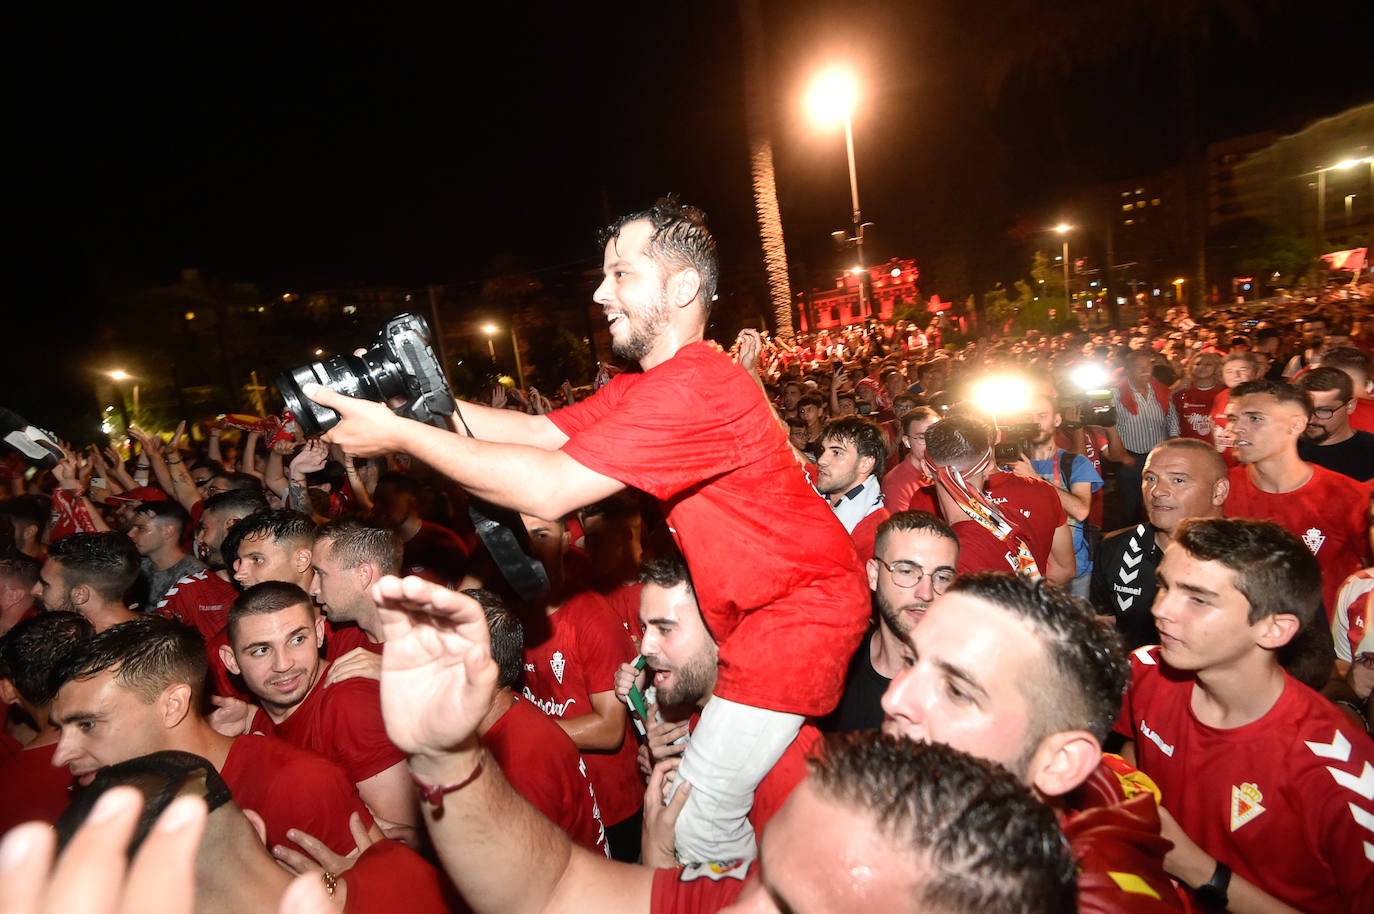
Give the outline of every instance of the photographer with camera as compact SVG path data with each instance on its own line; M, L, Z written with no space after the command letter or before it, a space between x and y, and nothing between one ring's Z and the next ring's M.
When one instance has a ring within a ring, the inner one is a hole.
M715 695L684 758L678 782L694 785L677 827L677 853L687 862L754 858L755 838L746 818L758 783L794 738L805 717L828 713L838 702L846 667L867 625L870 607L862 570L850 538L808 483L802 467L753 377L703 338L719 272L715 246L701 212L669 198L617 222L605 234L604 278L594 296L608 319L614 352L644 369L618 375L593 397L543 417L464 404L456 416L469 436L458 435L395 415L385 403L345 396L339 388L362 392L357 383L304 384L300 391L339 420L325 438L362 457L403 450L448 475L476 497L532 516L559 517L633 486L658 498L693 575L704 619L720 645L721 675ZM439 398L431 397L422 415L448 417ZM376 372L389 382L391 366L380 364Z
M1055 434L1062 421L1062 417L1053 398L1043 393L1031 396L1029 418L1035 429L1034 436L1021 441L1015 460L1009 464L1010 471L1018 476L1041 479L1054 487L1065 512L1072 535L1075 558L1075 576L1066 588L1076 596L1087 598L1093 563L1090 518L1093 494L1102 488L1103 480L1086 456L1068 452L1056 444Z

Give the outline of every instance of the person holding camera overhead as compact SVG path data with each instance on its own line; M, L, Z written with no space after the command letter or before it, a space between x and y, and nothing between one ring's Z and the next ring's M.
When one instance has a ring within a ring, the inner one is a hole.
M847 664L865 630L871 612L867 587L854 547L825 501L817 496L755 380L703 337L718 275L716 247L701 212L670 197L616 222L604 235L604 278L593 297L606 314L615 354L638 363L643 371L622 373L588 400L543 416L462 404L460 416L471 438L397 416L383 403L355 399L311 383L302 387L306 396L343 417L325 438L359 457L403 450L448 475L475 496L534 517L556 518L633 486L657 498L695 580L703 618L720 646L720 675L714 699L692 737L676 781L693 785L676 830L678 856L686 863L755 858L755 839L747 818L755 787L795 737L805 717L827 714L838 702Z

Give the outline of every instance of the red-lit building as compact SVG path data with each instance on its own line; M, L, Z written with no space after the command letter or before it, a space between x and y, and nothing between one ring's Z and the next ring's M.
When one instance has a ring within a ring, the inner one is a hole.
M862 275L849 270L835 278L834 288L814 291L800 308L798 332L809 333L825 329L834 329L862 322L870 317L883 321L891 320L895 311L920 305L920 295L917 282L920 273L913 260L893 258L885 263L868 268L868 278L871 283L871 312L862 311L860 304L860 282Z

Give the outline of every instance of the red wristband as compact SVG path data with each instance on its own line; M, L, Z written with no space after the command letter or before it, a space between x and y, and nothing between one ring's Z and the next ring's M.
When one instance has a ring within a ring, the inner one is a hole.
M471 784L480 776L484 769L486 758L486 753L484 747L480 753L475 767L471 773L462 781L449 785L429 785L422 781L411 771L410 776L421 799L428 803L437 810L442 808L444 795L458 791Z

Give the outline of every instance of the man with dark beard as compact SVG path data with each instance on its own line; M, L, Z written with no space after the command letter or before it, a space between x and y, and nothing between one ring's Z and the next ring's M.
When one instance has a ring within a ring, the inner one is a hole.
M718 678L719 650L702 617L689 571L679 555L651 560L642 565L640 616L644 634L639 648L646 659L646 672L637 672L631 664L622 665L616 676L616 696L624 702L632 681L642 688L651 683L648 740L649 764L664 767L654 773L657 781L666 782L665 795L674 789L678 761L690 743L691 731L699 713L712 701ZM760 782L748 818L758 834L806 773L805 759L820 742L820 731L807 723ZM645 812L647 842L643 848L643 863L653 866L675 866L675 843L670 828L654 829L655 815Z
M683 764L683 775L695 786L677 823L677 847L686 859L702 862L754 858L757 848L747 817L758 782L793 741L805 718L832 711L841 692L842 672L863 633L869 611L855 546L816 494L772 409L749 372L704 340L719 273L715 242L700 211L668 197L647 210L624 217L604 233L603 279L593 297L607 317L614 352L643 369L620 373L592 397L542 417L464 403L460 413L469 438L395 415L385 404L351 398L310 383L302 391L343 418L324 437L357 457L403 451L454 479L472 495L534 517L561 517L631 487L655 496L694 577L701 613L720 645L720 680ZM778 530L805 530L805 537L779 537Z
M1304 460L1361 481L1374 478L1374 433L1353 429L1351 421L1357 402L1351 376L1339 368L1320 366L1301 374L1294 383L1312 396L1314 408L1303 437L1298 446L1298 455Z
M817 723L822 732L849 732L880 727L885 716L880 702L892 679L902 670L907 638L932 601L955 581L959 544L954 531L935 515L921 511L902 511L887 518L877 530L874 557L867 562L867 574L877 610L877 620L851 660L846 676L844 692L837 710Z
M1053 398L1042 394L1032 397L1029 418L1037 428L1037 436L1024 443L1024 450L1011 466L1012 473L1029 478L1039 478L1053 486L1068 517L1068 524L1072 534L1075 557L1075 576L1065 587L1077 596L1087 598L1094 556L1091 551L1088 523L1093 494L1102 488L1103 480L1086 456L1065 451L1055 443L1055 432L1063 420Z

